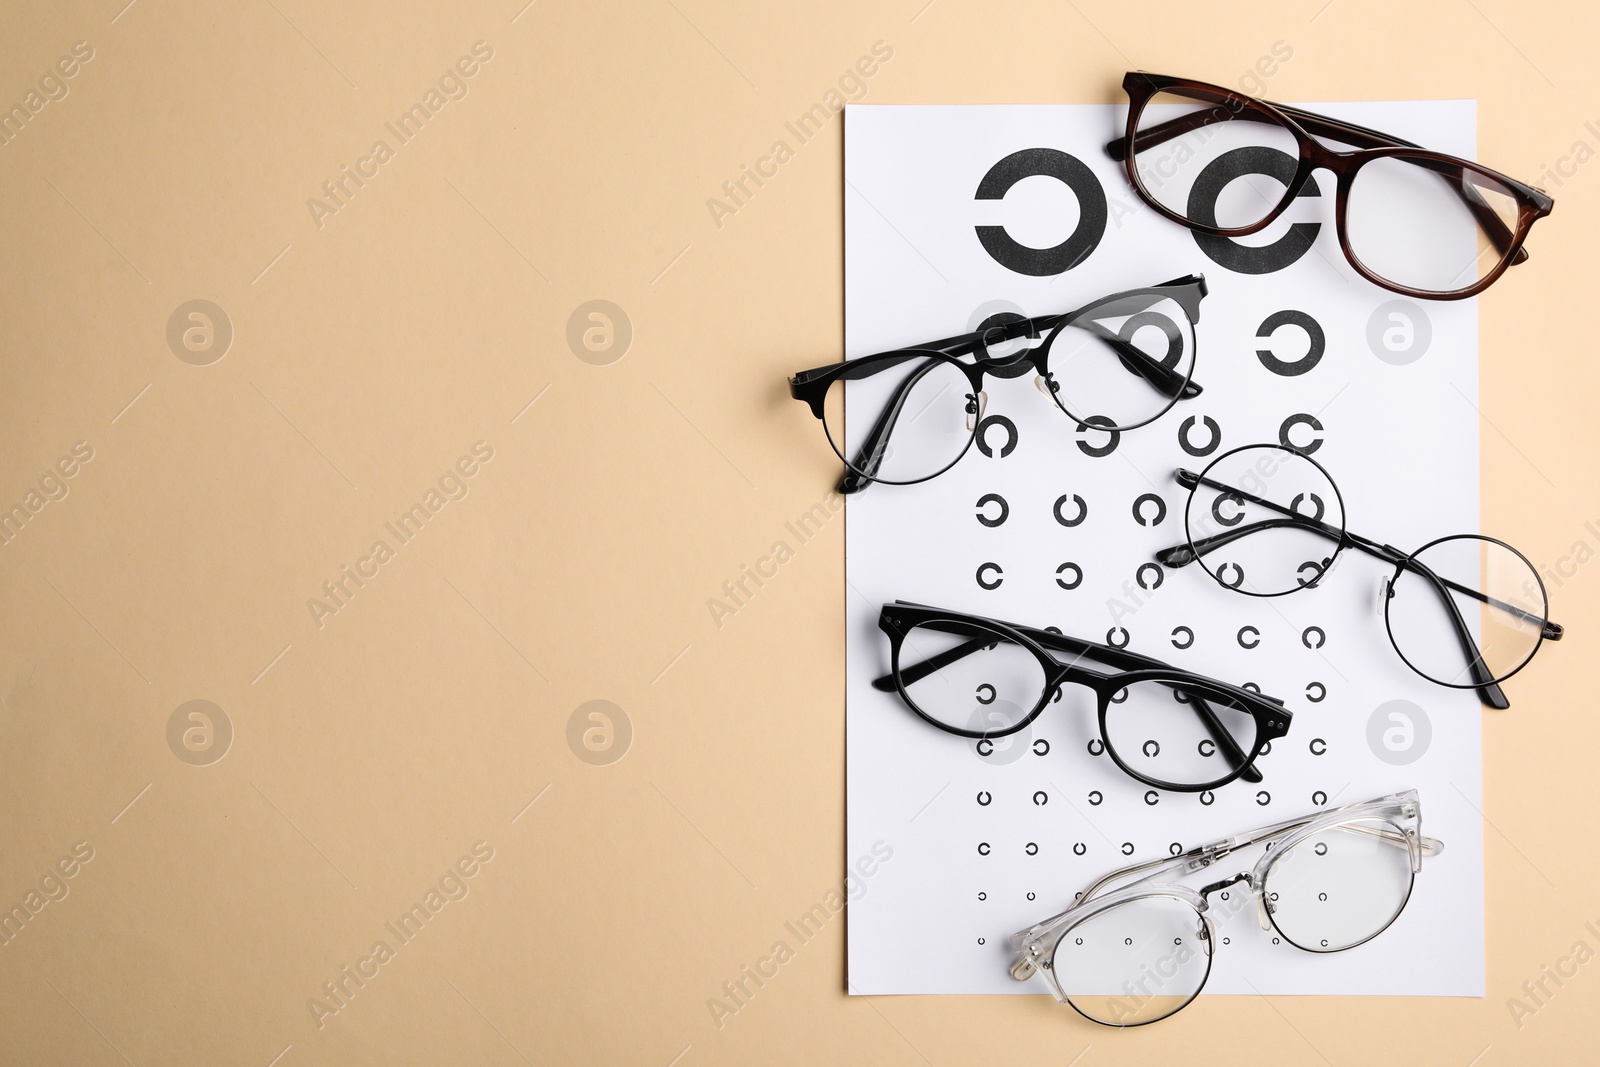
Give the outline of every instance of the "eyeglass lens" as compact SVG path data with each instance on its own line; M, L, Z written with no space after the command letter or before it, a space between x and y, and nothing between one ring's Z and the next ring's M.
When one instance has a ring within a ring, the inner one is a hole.
M1372 274L1396 286L1429 294L1445 294L1468 288L1499 267L1510 254L1519 223L1519 201L1514 191L1491 173L1424 153L1400 151L1392 155L1368 157L1350 176L1344 218L1347 252ZM1237 96L1198 89L1157 92L1144 106L1137 119L1131 159L1145 195L1176 216L1201 227L1236 231L1258 225L1284 204L1301 166L1301 142L1270 110Z
M1396 650L1415 671L1436 682L1457 688L1476 684L1468 669L1476 654L1494 681L1504 680L1529 661L1539 646L1547 609L1546 595L1531 564L1515 550L1488 538L1464 535L1438 541L1410 557L1411 563L1394 578L1386 604L1386 622ZM1456 618L1464 624L1472 647L1464 644Z
M1209 972L1212 946L1202 917L1188 901L1173 896L1149 896L1112 907L1070 928L1057 944L1050 961L1054 978L1069 1003L1088 1018L1108 1025L1127 1026L1156 1022L1183 1008L1201 991Z
M1330 477L1318 464L1298 452L1267 445L1241 448L1221 456L1202 472L1185 509L1186 532L1202 566L1223 586L1258 595L1277 595L1296 590L1318 579L1330 567L1339 550L1345 520L1341 499Z
M970 380L954 361L942 356L915 353L888 355L861 366L849 381L835 380L825 396L824 429L836 453L852 470L888 484L909 484L930 478L957 462L973 438L978 406Z
M1072 1006L1092 1020L1119 1027L1154 1022L1184 1007L1199 993L1209 972L1213 945L1200 915L1186 899L1157 893L1117 905L1069 928L1055 945L1050 964L1055 981ZM1399 827L1383 818L1362 818L1324 829L1274 857L1261 888L1271 925L1287 942L1313 952L1332 952L1354 947L1384 931L1405 906L1414 883L1409 840ZM1207 905L1214 921L1223 922L1250 908L1254 896L1247 891L1214 895Z

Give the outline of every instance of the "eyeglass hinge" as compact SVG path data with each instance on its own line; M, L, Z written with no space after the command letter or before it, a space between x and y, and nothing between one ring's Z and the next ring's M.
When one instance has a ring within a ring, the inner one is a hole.
M1236 836L1199 846L1193 851L1197 854L1190 860L1188 869L1192 872L1209 866L1240 848L1249 844L1250 840Z

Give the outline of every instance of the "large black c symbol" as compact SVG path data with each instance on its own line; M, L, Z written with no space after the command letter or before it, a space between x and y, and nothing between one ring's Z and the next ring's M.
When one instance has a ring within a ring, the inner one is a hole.
M1039 249L1020 244L1008 234L1004 226L976 226L975 231L984 248L997 263L1016 273L1039 277L1059 275L1076 267L1093 253L1104 234L1108 216L1105 193L1098 180L1085 164L1072 155L1051 148L1031 148L1012 153L994 164L981 180L975 194L975 200L1002 200L1013 186L1024 178L1040 175L1056 178L1070 188L1079 205L1079 224L1065 241L1051 248Z
M1209 226L1216 226L1216 204L1223 190L1232 182L1246 175L1255 174L1275 179L1286 187L1293 181L1300 165L1297 158L1266 146L1248 146L1225 152L1205 167L1191 187L1186 217ZM1294 223L1282 238L1270 245L1246 247L1228 238L1195 232L1193 236L1200 250L1221 267L1238 273L1257 275L1279 271L1295 263L1310 249L1320 231L1321 223ZM1321 196L1315 177L1311 176L1296 194L1296 198Z

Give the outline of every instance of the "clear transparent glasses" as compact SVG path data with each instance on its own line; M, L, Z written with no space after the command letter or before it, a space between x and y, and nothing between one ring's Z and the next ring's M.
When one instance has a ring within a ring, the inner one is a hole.
M1261 928L1305 951L1327 953L1352 949L1378 936L1399 917L1410 897L1424 857L1441 854L1443 842L1420 835L1420 797L1411 790L1298 818L1111 872L1080 893L1068 909L1011 936L1011 947L1020 954L1010 973L1020 982L1042 976L1054 996L1094 1022L1125 1028L1163 1020L1189 1004L1205 986L1217 942L1214 923L1220 912L1242 910L1253 901ZM1195 889L1172 881L1208 868L1235 851L1257 844L1266 849L1254 867ZM1213 894L1243 882L1250 893L1223 894L1223 909L1213 904Z
M1172 568L1198 562L1221 586L1256 597L1278 596L1317 585L1348 547L1395 566L1380 590L1387 633L1398 654L1415 672L1443 686L1475 689L1485 705L1502 710L1510 705L1498 685L1528 664L1544 641L1560 640L1564 628L1548 620L1547 592L1537 570L1519 551L1494 538L1469 533L1442 537L1409 554L1346 529L1344 500L1328 471L1311 457L1292 448L1261 443L1224 452L1199 474L1179 469L1175 478L1191 491L1184 515L1187 542L1155 553L1155 561Z
M986 329L800 372L790 378L791 396L808 404L848 471L839 488L842 493L858 492L871 483L908 484L929 480L953 466L973 444L987 410L986 375L1011 379L1033 370L1040 393L1077 424L1121 432L1148 424L1181 400L1200 395L1201 386L1191 381L1196 353L1195 325L1206 288L1202 277L1191 276L1158 285L1111 294L1065 314L1016 319ZM1004 354L991 353L990 348L1025 339L1038 340L1035 346Z

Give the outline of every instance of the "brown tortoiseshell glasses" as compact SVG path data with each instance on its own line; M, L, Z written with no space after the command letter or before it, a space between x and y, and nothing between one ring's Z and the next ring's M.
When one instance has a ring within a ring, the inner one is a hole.
M1133 189L1157 212L1202 234L1231 239L1261 232L1279 218L1297 198L1322 195L1311 173L1324 168L1336 177L1336 229L1345 256L1359 274L1387 290L1425 299L1460 299L1482 292L1510 266L1529 258L1523 244L1534 221L1550 213L1554 201L1542 191L1464 159L1430 151L1390 135L1288 106L1268 103L1219 86L1162 75L1130 71L1122 82L1130 101L1125 135L1106 145L1111 158L1124 162ZM1351 151L1330 150L1323 140L1353 147Z

